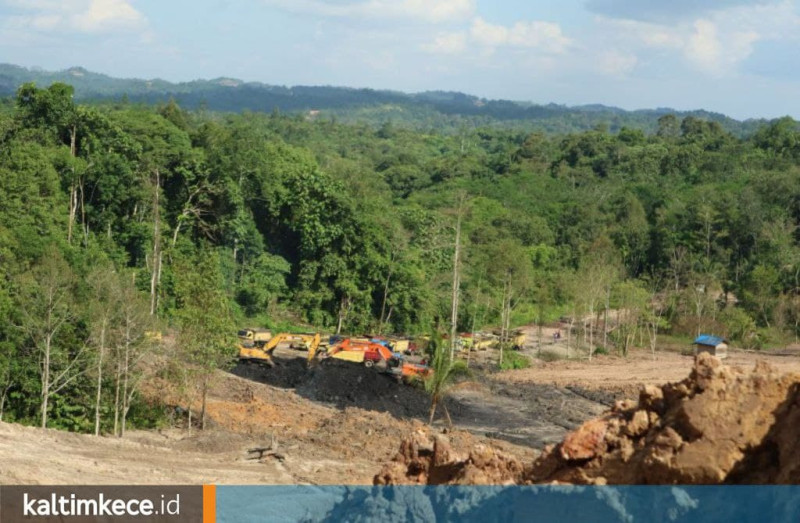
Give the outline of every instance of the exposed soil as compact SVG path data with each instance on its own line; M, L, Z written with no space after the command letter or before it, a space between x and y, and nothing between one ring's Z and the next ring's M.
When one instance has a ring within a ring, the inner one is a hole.
M246 459L247 440L230 435L222 439L215 433L191 439L177 431L155 432L133 432L123 439L73 434L55 430L44 430L0 422L0 484L191 484L214 483L253 483L288 484L296 482L278 460L260 462Z
M585 391L576 386L565 387L534 383L510 384L480 370L475 370L473 378L454 386L446 401L446 407L456 428L468 431L478 436L500 439L537 449L558 441L569 431L587 419L597 415L611 405L615 396L598 391ZM426 393L419 387L399 384L389 376L353 363L336 360L325 360L309 370L303 361L290 351L275 354L275 367L241 363L231 371L238 376L274 386L294 389L300 396L313 401L332 405L339 409L356 408L389 414L398 419L412 419L427 423L430 402ZM441 408L435 426L445 426Z
M589 421L567 436L562 443L537 459L524 478L528 481L541 482L641 484L798 483L800 477L800 374L785 374L762 360L750 369L723 365L721 361L708 355L700 355L689 378L659 387L651 385L642 388L637 402L618 402L612 410L601 418Z
M800 480L800 374L783 372L761 360L750 369L728 366L712 356L700 355L688 378L661 386L648 385L641 388L638 401L620 400L605 414L582 424L557 445L549 446L532 464L482 444L467 448L453 445L441 435L432 438L417 434L404 439L397 454L374 478L375 484L528 484L533 483L604 484L749 484L774 483L795 484Z
M638 397L641 384L682 380L691 371L693 358L661 352L654 361L649 353L638 352L625 359L603 356L587 361L536 362L531 369L494 373L478 370L472 378L455 386L446 404L455 426L447 428L441 408L432 427L427 426L429 399L421 389L401 384L375 370L347 362L329 361L307 370L303 353L278 349L275 368L239 364L232 373L219 372L211 384L207 406L208 430L186 430L187 398L168 383L152 380L143 387L142 395L175 407L174 426L160 431L131 432L123 439L80 435L0 424L0 483L151 483L370 484L381 465L395 458L404 438L411 434L418 438L417 451L407 448L406 455L433 459L433 439L446 433L448 448L443 463L469 459L472 464L489 464L490 468L463 475L463 482L496 483L517 478L516 461L528 467L546 446L548 458L568 434L594 417L620 419L619 432L642 419L630 410L636 403L617 405L611 414L602 414L623 397ZM799 478L769 468L778 456L797 454L792 442L799 439L789 429L773 428L774 417L757 418L769 434L757 441L751 438L738 466L725 474L732 481L767 481ZM789 398L777 390L773 410L800 426ZM573 463L536 477L540 480L578 481L579 473L557 472L573 468ZM800 370L800 359L793 355L767 357L781 371ZM758 354L736 353L727 361L752 367ZM599 469L585 481L614 481ZM259 459L247 449L263 446L272 449ZM760 480L741 471L757 468L765 471ZM747 392L744 408L754 408L756 396ZM200 408L199 395L190 400L195 416ZM475 364L492 359L492 350L475 360ZM735 388L724 388L725 394L741 393Z
M0 483L42 484L49 483L111 484L140 483L150 484L245 483L287 484L370 484L377 468L393 456L404 435L411 433L433 434L444 430L441 423L431 429L417 418L426 418L429 402L423 391L397 383L372 369L344 362L333 362L307 372L302 354L290 351L275 368L237 367L234 371L250 379L219 371L212 382L207 405L208 429L186 430L187 399L168 383L153 379L143 387L142 395L175 407L174 427L159 431L130 431L125 438L97 437L0 423ZM530 460L535 450L457 430L448 430L448 435L459 445L469 446L481 441ZM261 458L247 450L256 447L272 448ZM197 395L191 404L196 418L200 405ZM277 386L259 382L274 382Z
M427 415L429 402L424 391L412 386L400 385L389 375L379 372L377 368L369 369L361 365L334 359L323 360L313 367L308 369L303 358L276 355L274 368L256 364L240 363L232 370L233 374L265 384L295 390L299 396L317 402L335 406L340 409L355 407L381 412L386 412L398 418L416 418L421 419Z
M644 384L660 385L670 382L679 381L687 376L693 367L693 356L685 356L675 352L657 351L655 357L648 351L638 349L631 352L628 357L597 355L591 361L583 360L563 360L551 362L537 362L532 368L501 372L494 375L494 379L518 386L525 383L537 383L569 388L573 390L581 390L585 394L593 394L599 391L603 403L607 403L610 398L619 399L623 397L636 398L640 387ZM800 372L800 351L762 352L749 352L729 350L729 357L724 360L727 365L751 367L757 360L763 360L778 368L783 372Z
M455 425L460 429L540 449L548 444L557 442L570 430L575 428L588 418L598 415L605 409L605 405L578 395L568 388L532 383L514 386L488 378L481 383L470 382L455 388L451 393L451 400L458 408L451 412Z

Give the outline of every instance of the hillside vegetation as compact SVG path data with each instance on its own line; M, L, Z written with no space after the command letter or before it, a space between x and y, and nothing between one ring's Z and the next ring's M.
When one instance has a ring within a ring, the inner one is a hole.
M454 265L459 266L458 330L469 331L563 318L574 326L573 344L590 354L598 347L623 354L633 345L657 346L657 336L663 332L686 340L702 331L729 336L736 345L759 349L796 340L800 321L800 139L796 122L785 118L760 127L749 139L737 138L717 122L663 115L654 133L625 128L614 134L602 128L555 136L512 129L463 127L455 134L416 130L388 123L376 127L294 115L186 111L173 101L151 106L127 103L75 104L72 87L57 82L46 89L25 83L0 112L0 257L4 277L0 295L0 408L3 418L75 430L123 433L127 424L155 423L158 409L138 401L138 386L149 371L173 381L186 395L203 394L213 370L231 361L236 324L298 325L331 331L416 334L449 329ZM158 342L158 332L177 332L177 339ZM620 311L604 322L608 310Z
M57 72L29 69L8 64L0 64L0 96L13 95L19 85L31 81L44 88L57 81L74 85L76 98L82 101L129 101L149 104L166 103L173 98L182 108L234 112L249 111L311 114L314 118L331 119L347 123L366 123L377 127L390 120L396 125L418 130L454 133L463 132L465 128L490 127L557 134L590 130L602 125L615 133L624 127L656 133L659 117L674 113L681 119L690 116L716 122L736 136L750 136L764 121L749 120L741 122L720 114L701 110L685 112L678 112L665 108L631 111L600 105L569 107L561 105L486 99L458 92L435 91L410 94L394 91L327 86L293 86L271 85L228 78L173 83L162 80L118 79L76 67Z

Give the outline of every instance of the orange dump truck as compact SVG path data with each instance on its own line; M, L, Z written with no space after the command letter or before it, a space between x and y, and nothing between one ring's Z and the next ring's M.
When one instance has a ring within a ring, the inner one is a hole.
M382 344L376 343L366 340L359 340L347 338L331 346L327 352L327 357L360 363L363 363L366 367L371 367L380 362L387 362L394 357L392 351Z

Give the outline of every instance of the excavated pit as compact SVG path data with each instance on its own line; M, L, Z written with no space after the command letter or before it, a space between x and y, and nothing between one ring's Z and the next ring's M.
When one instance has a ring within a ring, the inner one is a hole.
M234 375L280 388L294 389L300 396L310 400L334 405L341 409L352 407L388 413L399 418L424 418L428 413L429 400L425 392L417 387L398 384L394 378L377 370L349 362L331 359L321 361L312 368L308 368L303 358L290 358L274 357L275 366L271 367L249 363L239 363L232 371Z
M445 403L455 428L465 430L479 436L500 439L516 444L539 449L559 441L569 430L573 430L586 420L598 415L614 402L614 395L587 391L573 387L562 387L540 384L512 385L491 379L492 375L477 371L472 378L453 387ZM402 384L377 369L339 360L324 360L308 369L305 360L290 352L283 351L273 357L275 365L271 367L249 363L239 363L231 372L237 376L276 387L295 390L298 395L313 401L333 405L342 410L353 407L389 414L399 419L413 419L428 422L430 399L422 387ZM443 409L437 411L437 424L444 424Z

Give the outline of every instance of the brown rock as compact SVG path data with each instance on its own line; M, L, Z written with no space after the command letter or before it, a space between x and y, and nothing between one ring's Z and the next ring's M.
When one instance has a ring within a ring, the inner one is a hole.
M800 374L781 375L766 363L759 363L750 371L726 366L710 355L700 355L689 377L681 382L658 387L646 386L641 390L638 403L620 402L603 417L588 421L566 436L560 445L546 448L527 468L488 445L475 445L463 461L444 437L433 438L420 434L404 440L395 461L387 464L375 478L376 484L505 484L510 483L639 484L800 483Z
M675 449L679 448L683 442L681 436L671 427L666 427L662 432L657 435L654 441L655 445L663 447L667 447Z
M635 452L635 449L632 441L626 438L622 438L620 442L619 449L619 453L620 457L623 462L628 462Z
M624 412L630 410L635 407L635 402L629 399L623 399L615 401L614 406L612 410L614 412Z
M652 385L644 385L640 392L639 401L639 408L657 412L659 413L663 412L664 406L664 394L662 388Z
M647 411L643 410L637 410L630 421L624 426L624 432L631 437L637 437L647 431L650 423Z
M433 460L433 466L440 466L449 463L453 461L452 450L448 439L442 435L436 435L434 439Z
M470 452L468 460L476 467L481 468L488 466L494 457L494 451L488 446L481 444L477 444Z
M573 432L567 435L560 447L560 454L563 459L567 461L576 461L587 460L593 458L603 451L605 447L605 438L608 428L608 422L604 419L597 419L586 422Z

